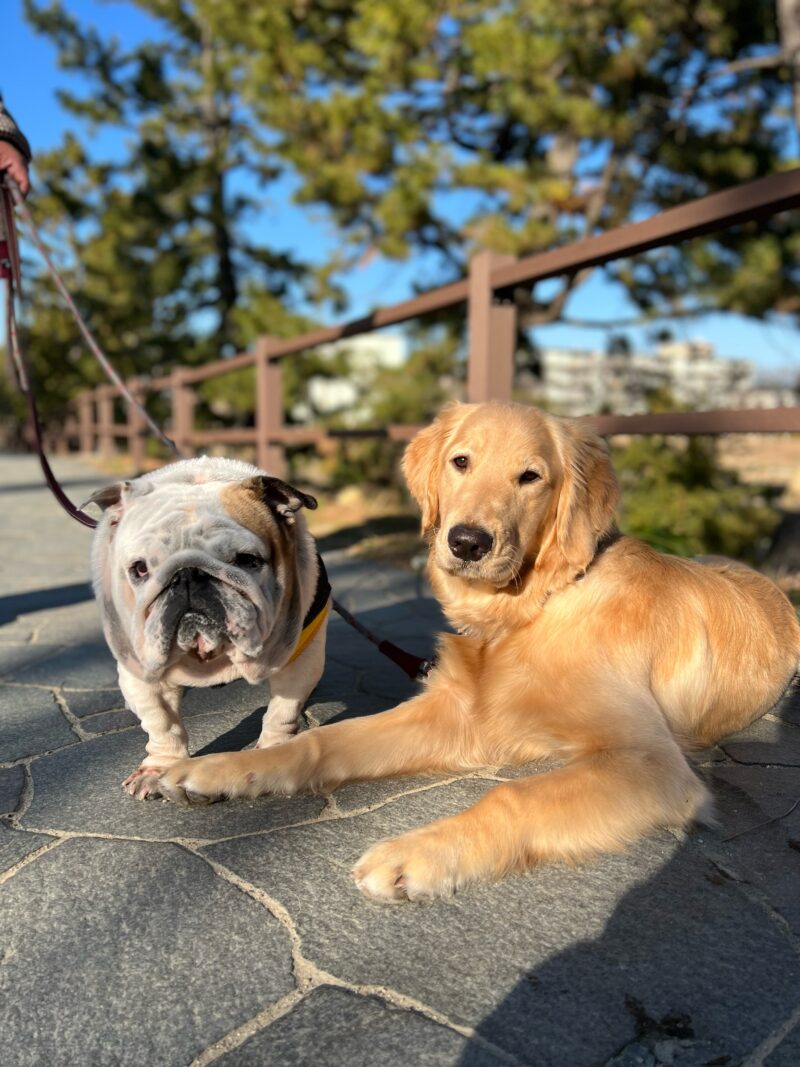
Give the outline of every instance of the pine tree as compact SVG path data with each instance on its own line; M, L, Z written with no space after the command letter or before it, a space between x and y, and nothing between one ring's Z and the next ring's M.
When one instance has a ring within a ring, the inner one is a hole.
M307 319L291 311L302 296L331 296L332 289L298 257L257 244L248 237L246 222L258 206L255 199L230 190L231 173L246 171L263 186L276 179L282 171L237 92L237 58L212 33L197 7L179 0L137 0L161 24L157 38L129 49L78 22L61 3L42 5L26 0L26 15L36 29L57 44L60 66L90 79L91 89L81 96L61 91L60 102L76 120L74 130L55 151L37 153L36 216L48 226L52 245L62 250L62 265L81 306L103 345L122 374L163 374L175 366L197 364L241 351L260 331L281 335L307 326ZM39 274L28 289L33 309L27 343L42 388L45 415L61 414L65 398L102 377L45 277ZM123 147L102 159L94 137L100 129L115 131Z
M425 253L439 265L431 285L462 275L474 250L485 247L526 256L786 166L793 146L791 113L798 58L780 40L772 0L559 0L422 0L310 3L306 0L132 0L161 26L153 40L129 49L78 24L63 5L24 0L27 17L58 46L61 66L89 77L94 88L84 97L61 94L77 125L58 151L36 156L46 195L36 198L65 249L74 287L106 347L125 373L163 370L241 349L257 332L284 334L300 327L299 299L332 296L335 273L375 250L394 260ZM799 311L800 239L786 217L608 266L646 315L692 313L703 307L725 308L752 315ZM313 273L296 257L253 244L245 228L254 200L231 192L229 175L241 167L268 184L288 168L298 183L299 202L323 206L342 238L337 260ZM43 288L35 286L31 346L41 377L58 368L57 384L48 394L52 411L79 385L97 379L94 367L79 351L74 330ZM547 289L515 293L524 327L561 319L586 271ZM100 159L90 133L101 126L117 130L124 145L115 158ZM247 407L250 387L246 378L233 387L236 408Z
M264 5L204 2L214 33L245 50L249 74L242 86L265 125L280 134L279 150L301 176L300 200L327 206L357 255L373 250L397 259L427 251L438 256L441 282L463 274L472 251L485 247L522 256L567 243L702 195L779 170L797 148L790 117L798 58L780 43L773 0L558 0L440 0L373 0L368 4L276 0ZM709 306L761 316L771 310L798 311L800 244L787 220L778 220L608 267L646 314L685 313ZM516 293L527 326L558 320L586 271L543 293ZM781 10L797 5L795 0L781 0Z

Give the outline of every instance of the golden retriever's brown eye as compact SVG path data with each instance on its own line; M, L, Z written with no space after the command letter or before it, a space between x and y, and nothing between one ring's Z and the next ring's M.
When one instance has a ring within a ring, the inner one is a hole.
M520 484L524 484L534 482L540 480L541 476L536 470L526 470L520 475L519 482Z
M454 466L460 471L465 471L469 465L469 458L465 455L458 455L453 457L451 461Z

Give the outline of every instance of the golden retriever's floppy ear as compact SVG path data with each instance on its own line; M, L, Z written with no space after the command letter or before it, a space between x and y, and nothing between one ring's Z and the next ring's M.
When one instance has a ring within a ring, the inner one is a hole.
M423 536L438 524L439 519L438 482L443 452L455 428L462 420L471 406L455 402L444 407L435 421L428 427L417 433L405 450L402 462L403 472L410 492L421 508L422 516L422 530Z
M537 560L536 568L552 575L551 589L563 585L586 570L595 555L599 539L612 528L615 509L619 500L619 487L610 461L606 444L600 437L576 420L552 419L548 423L554 436L562 466L562 479L553 526L546 536Z

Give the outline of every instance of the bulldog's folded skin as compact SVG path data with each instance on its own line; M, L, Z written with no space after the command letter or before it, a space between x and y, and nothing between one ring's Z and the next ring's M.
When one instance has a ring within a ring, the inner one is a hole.
M210 686L243 678L252 684L269 681L271 696L257 745L263 748L287 739L296 731L298 713L322 674L329 598L315 544L300 513L301 507L316 508L316 499L248 464L225 459L205 458L179 462L137 479L111 485L90 498L105 510L92 543L92 573L106 638L118 663L120 688L130 709L136 714L148 736L147 757L122 785L137 799L158 795L158 776L176 760L188 756L187 734L181 722L180 707L183 686Z

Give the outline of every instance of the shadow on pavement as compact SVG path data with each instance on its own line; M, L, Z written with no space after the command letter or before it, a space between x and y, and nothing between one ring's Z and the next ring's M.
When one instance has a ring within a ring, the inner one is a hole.
M199 756L223 752L238 751L246 748L257 740L260 733L263 715L266 709L264 705L249 714L234 727L215 738L202 748L192 754Z
M378 516L316 537L318 548L321 553L348 548L361 542L370 537L391 534L419 534L419 517L408 514Z
M26 492L41 491L47 488L43 479L41 481L26 483L8 483L0 486L0 495L5 494L14 494L20 492ZM99 474L94 478L87 478L60 480L59 484L65 489L85 487L90 488L96 487L98 483L103 481L103 475Z
M80 582L69 585L8 595L0 598L0 626L15 620L19 615L68 606L93 599L93 593L89 583Z
M720 827L714 830L702 828L676 844L675 851L655 875L626 892L596 939L579 941L531 968L475 1030L482 1037L525 1061L548 1067L597 1067L733 1067L754 1061L751 1053L790 1018L800 1002L800 976L793 941L800 929L800 908L795 887L800 884L800 810L781 820L800 793L800 769L794 766L776 787L776 763L782 766L783 744L796 745L796 726L777 726L775 743L759 745L748 765L711 766L702 772L716 801ZM458 1067L476 1067L484 1062L485 1047L473 1040L458 1062ZM549 925L548 915L530 914L530 924ZM581 872L590 887L593 874L591 862ZM775 1067L789 1062L776 1049Z

